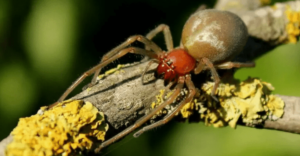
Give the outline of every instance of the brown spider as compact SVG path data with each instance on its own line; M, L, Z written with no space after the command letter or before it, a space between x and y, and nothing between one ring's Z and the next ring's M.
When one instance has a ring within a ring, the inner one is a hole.
M123 56L128 53L132 53L144 55L152 58L145 70L154 62L158 63L157 74L162 75L167 82L171 82L176 84L175 89L171 96L164 102L153 110L148 114L138 120L131 126L127 128L115 136L104 142L95 150L96 153L105 147L131 132L149 120L155 114L166 106L172 103L180 93L185 84L188 89L188 93L185 99L181 101L175 109L161 120L150 125L144 127L133 135L136 137L146 131L164 124L171 120L175 115L186 103L191 102L195 94L195 87L191 79L191 72L198 74L203 70L210 70L215 83L211 95L216 101L215 92L220 81L216 68L219 69L227 69L243 67L254 67L255 63L246 63L230 62L230 60L238 54L243 49L248 37L247 28L241 19L235 14L225 11L219 11L211 9L205 10L197 10L187 21L183 29L180 47L174 49L172 37L168 26L164 24L159 25L158 27L148 33L145 37L141 35L130 36L126 41L110 51L104 56L99 64L87 71L72 84L59 99L58 102L63 101L71 91L88 76L95 73L91 85L95 84L97 76L102 68L113 61ZM160 32L163 32L167 48L167 53L150 40ZM145 44L146 48L142 49L137 47L127 47L135 41Z

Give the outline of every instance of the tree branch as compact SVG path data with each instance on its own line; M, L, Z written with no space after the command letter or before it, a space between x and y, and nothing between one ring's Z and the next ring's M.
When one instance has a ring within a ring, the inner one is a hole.
M81 99L85 101L89 101L105 114L107 121L110 125L110 129L115 129L116 131L110 135L112 135L135 122L138 119L146 114L149 110L151 103L156 100L155 96L159 94L159 90L165 88L163 80L160 79L156 80L153 76L155 65L151 65L151 69L145 77L148 82L144 85L141 84L140 76L148 62L130 64L126 65L116 72L107 76L94 86L88 89L83 91L71 99ZM269 7L258 8L258 6L253 3L250 8L236 9L229 7L226 2L221 0L217 3L216 8L228 10L228 9L239 15L245 22L252 37L249 40L245 49L237 59L238 60L252 60L266 52L278 44L285 42L290 41L289 33L286 31L286 27L289 22L288 18L285 14L287 4L292 7L300 4L299 0L275 5L276 9ZM263 123L262 128L278 130L294 133L300 133L300 123L298 122L300 119L300 97L295 97L279 95L285 103L284 113L283 117L275 121L268 119ZM10 136L0 142L0 156L4 154L5 148L8 143L12 141L11 136Z
M111 127L111 128L118 129L122 127L130 125L143 115L148 111L152 102L156 100L155 96L158 95L160 90L165 88L161 79L155 80L151 71L146 78L152 82L145 85L141 85L141 80L140 76L148 62L147 62L136 65L131 65L123 69L121 69L122 73L110 75L104 79L99 81L99 83L88 90L86 90L71 99L81 99L93 103L100 111L104 112ZM290 96L278 95L285 103L284 113L283 117L275 121L271 119L267 119L263 125L263 128L278 130L294 133L300 133L300 123L298 122L300 119L300 97L294 97ZM154 69L155 65L151 68Z

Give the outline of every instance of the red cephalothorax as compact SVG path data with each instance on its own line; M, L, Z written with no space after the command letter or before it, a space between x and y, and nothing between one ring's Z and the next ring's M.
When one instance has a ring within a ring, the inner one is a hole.
M157 74L160 75L164 74L164 78L165 80L169 80L171 81L175 79L179 76L181 76L185 75L189 73L194 69L196 64L196 60L191 56L183 49L174 49L174 50L168 53L165 53L159 58L160 62L157 68Z

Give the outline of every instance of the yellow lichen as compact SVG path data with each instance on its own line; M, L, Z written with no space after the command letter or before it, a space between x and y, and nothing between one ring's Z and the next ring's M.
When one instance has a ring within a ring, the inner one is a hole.
M194 102L190 102L184 105L182 109L180 111L182 115L183 118L187 118L193 114L193 110L197 109L195 107L195 103L197 102L196 98Z
M278 97L270 93L275 89L271 84L255 78L249 78L246 80L241 82L231 79L226 80L229 82L221 82L216 91L216 96L219 102L217 102L210 96L215 83L211 82L207 82L203 84L200 91L195 96L193 101L184 105L179 114L184 119L189 119L192 114L199 113L199 120L203 120L206 125L211 125L215 127L221 127L229 125L230 127L235 128L238 121L242 121L245 125L251 125L262 124L263 121L267 119L274 120L281 118L284 112L284 102ZM187 91L184 88L179 96L177 101L171 104L163 110L157 113L158 116L165 115L173 111L177 104L187 95ZM152 103L151 107L152 109L163 103L172 93L171 91L164 99L165 90L160 90L160 94L156 96L156 101Z
M164 94L165 92L166 91L162 89L161 91L160 89L160 94L156 95L156 101L154 102L152 102L151 107L152 109L156 107L164 102L164 97L162 97L166 94ZM160 116L167 113L165 112L167 111L161 110L158 112L156 112L158 113L155 115Z
M123 65L119 64L116 68L111 69L107 71L103 74L102 74L97 77L99 81L100 80L103 79L105 77L114 73L117 74L121 73L119 72L123 73L126 71L122 70L120 70L124 67L128 65Z
M42 107L38 114L20 119L17 127L13 130L11 134L13 137L13 142L8 145L6 149L6 156L13 156L23 155L34 156L44 156L61 155L65 156L70 155L75 155L75 151L79 150L83 151L92 149L96 141L103 141L109 125L104 122L104 114L100 112L89 102L84 103L82 100L69 100L59 104L49 110L44 107Z
M208 100L206 103L207 111L201 114L201 118L205 121L206 125L212 125L218 127L228 125L234 128L236 126L237 120L241 117L243 122L247 124L252 124L253 122L257 122L262 121L273 115L279 118L283 115L283 111L284 105L283 101L279 98L269 93L274 89L272 85L255 78L249 78L249 79L240 83L228 84L221 84L218 89L217 95L220 102L218 107L217 103L209 96L213 87L214 83L209 82L204 84L202 88ZM220 90L225 91L220 93Z
M286 30L288 35L288 41L286 42L295 43L296 43L298 38L300 34L300 10L291 10L293 9L289 6L287 6L286 11L285 11L288 22L286 26Z
M211 96L211 92L214 85L214 82L207 82L203 84L199 95L195 96L195 98L192 102L188 103L181 109L180 113L182 118L187 119L194 113L199 113L200 117L205 123L207 125L211 125L215 127L222 127L228 125L231 127L235 128L238 120L241 119L242 122L246 124L255 124L260 123L268 118L275 119L282 117L283 113L284 105L283 101L279 98L271 94L271 91L275 88L270 84L254 78L250 78L242 82L234 80L230 80L228 83L224 82L220 83L218 89L217 87L216 95L219 101L220 102L216 102ZM156 96L157 101L152 103L151 107L154 108L164 102L164 90L161 90L159 95ZM167 108L166 106L167 113L173 110L174 106L170 106ZM157 114L160 115L164 115L163 110ZM176 102L170 105L176 105Z
M284 113L284 103L282 99L278 97L275 96L275 95L271 95L270 94L269 99L266 105L267 105L268 108L271 113L272 114L278 118L282 117L282 116Z

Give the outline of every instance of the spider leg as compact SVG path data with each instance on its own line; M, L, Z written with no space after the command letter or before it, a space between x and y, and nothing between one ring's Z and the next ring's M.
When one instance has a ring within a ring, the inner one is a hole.
M165 90L162 96L164 98L167 92L168 91L169 91L172 86L173 86L175 82L173 81L171 81L165 88Z
M190 75L187 75L185 81L187 86L189 90L189 93L185 100L181 101L175 109L169 114L161 120L152 124L148 126L146 126L141 129L134 134L134 137L138 137L139 136L143 133L147 131L157 127L165 124L171 120L182 108L184 105L192 101L195 94L195 87L191 79Z
M181 89L183 88L184 82L184 77L180 77L178 81L178 83L176 87L174 92L169 99L157 107L148 114L144 116L138 120L131 126L127 128L118 134L102 143L99 147L95 149L95 153L97 153L103 148L111 144L128 134L133 131L137 128L139 127L146 122L154 115L159 111L165 107L167 105L171 104L176 98L180 93Z
M95 66L90 69L82 74L71 86L67 89L59 99L58 102L60 102L64 100L69 94L70 92L74 90L74 88L78 86L86 77L92 74L97 70L98 70L115 60L123 56L128 53L132 53L144 55L151 57L156 57L156 54L152 53L151 51L147 51L147 50L135 47L131 47L124 49L120 51L110 58L107 59Z
M221 64L215 65L215 68L222 69L229 69L234 68L249 67L255 67L255 63L253 62L248 63L232 62L226 62Z
M205 69L205 64L201 61L196 61L199 63L196 65L196 69L195 67L194 72L195 74L199 74L201 71Z
M144 76L146 72L147 72L149 68L152 64L152 63L157 62L155 63L159 63L159 61L155 59L151 59L153 60L150 60L143 72L141 76L141 81L143 85L144 83Z
M162 52L161 48L152 41L141 35L135 35L130 37L124 42L107 53L103 56L100 62L101 63L117 54L119 51L125 48L131 44L136 41L138 41L142 43L146 46L149 47L149 50L153 50L154 52L157 56L162 54ZM100 69L96 70L91 82L92 83L88 85L90 86L94 85L96 82L97 77L101 71L102 68L98 68ZM155 55L154 59L156 57Z
M151 31L146 35L146 39L147 37L150 41L154 37L159 33L163 31L165 42L166 42L167 50L170 51L174 49L173 41L171 33L168 25L164 24L160 24L160 25ZM146 46L145 50L146 49L148 50L149 47Z
M209 59L204 57L204 58L201 59L203 62L208 68L209 69L210 69L212 75L215 83L211 93L212 98L216 101L218 101L218 100L215 95L216 91L217 88L220 82L220 79L218 74L213 64Z
M167 46L167 50L169 51L174 49L172 36L168 25L162 24L160 24L160 25L146 35L146 39L148 39L151 43L152 38L156 36L159 33L163 31L165 40ZM110 51L102 57L100 63L107 59L111 57L120 50L125 47L132 43L132 40L129 39L123 43ZM97 70L94 75L90 84L88 85L90 86L94 85L96 82L97 77L101 71L101 68ZM144 43L146 48L144 49L149 50L151 49L158 55L161 54L161 48L159 51L155 51L156 48L152 49L150 46L148 46L152 44L148 44ZM129 44L128 41L131 41ZM135 37L134 35L133 37Z
M172 82L169 82L167 86L166 86L164 90L165 90L161 97L164 98L166 96L167 90L168 92L173 85L174 85L175 81L170 81Z

